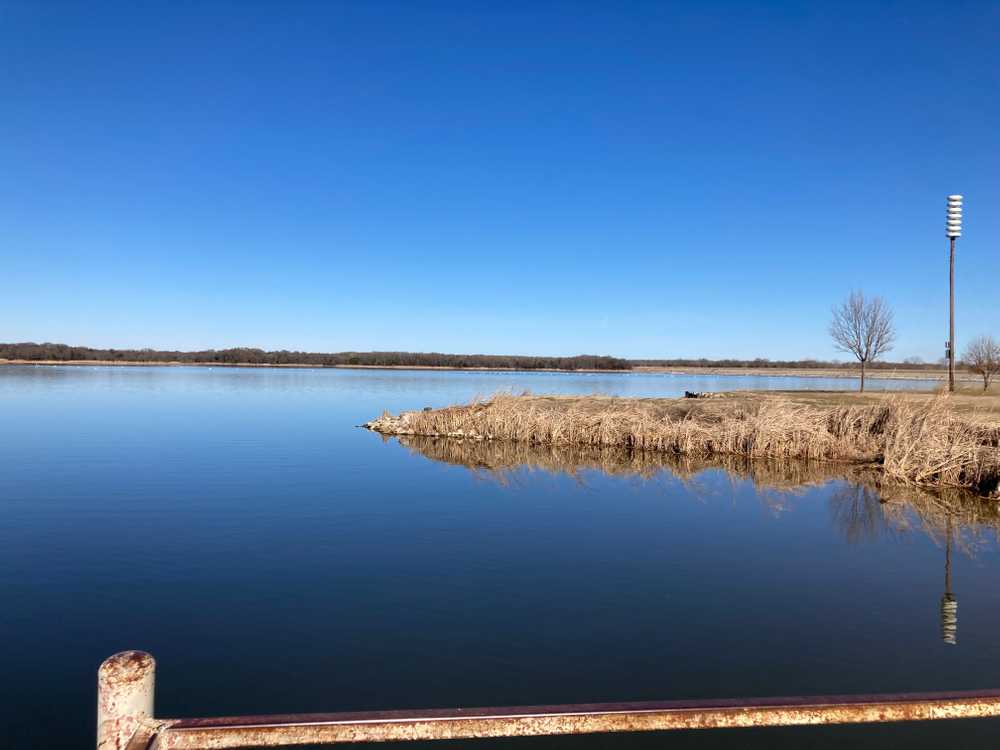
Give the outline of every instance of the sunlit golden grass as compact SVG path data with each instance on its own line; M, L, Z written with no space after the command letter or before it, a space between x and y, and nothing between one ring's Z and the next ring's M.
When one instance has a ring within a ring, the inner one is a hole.
M891 397L860 404L797 403L785 395L752 394L713 399L636 399L596 397L546 397L503 393L466 405L383 416L367 426L385 434L416 435L504 441L531 445L615 448L631 453L662 453L701 458L728 456L756 459L820 461L873 465L892 480L916 485L967 488L983 494L996 493L1000 479L1000 428L954 412L946 395L917 399Z

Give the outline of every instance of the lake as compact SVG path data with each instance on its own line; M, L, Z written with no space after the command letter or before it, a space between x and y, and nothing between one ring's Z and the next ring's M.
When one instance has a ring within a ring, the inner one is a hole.
M182 716L689 698L1000 688L1000 567L993 516L945 518L932 503L879 502L878 493L848 475L797 467L695 465L668 461L621 462L605 456L384 439L355 426L382 412L444 405L501 390L673 397L687 390L854 388L856 381L765 377L168 367L133 368L0 366L0 747L88 747L93 744L96 668L105 657L129 647L147 650L158 659L157 714ZM726 747L957 747L995 739L998 721L963 721L905 725L581 737L459 744L463 747ZM941 625L944 589L958 604L958 621ZM933 383L871 379L870 387L931 388Z

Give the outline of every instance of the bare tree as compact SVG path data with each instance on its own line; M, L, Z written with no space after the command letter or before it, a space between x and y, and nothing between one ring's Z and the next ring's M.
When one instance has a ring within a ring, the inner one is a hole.
M963 360L970 370L982 376L984 381L984 390L988 390L991 381L994 375L1000 372L1000 344L992 336L984 335L973 340L966 349Z
M833 308L829 331L837 349L853 354L860 363L861 368L860 391L864 391L866 363L876 360L883 354L891 350L895 339L895 335L892 312L881 297L866 298L862 291L851 292L847 300Z

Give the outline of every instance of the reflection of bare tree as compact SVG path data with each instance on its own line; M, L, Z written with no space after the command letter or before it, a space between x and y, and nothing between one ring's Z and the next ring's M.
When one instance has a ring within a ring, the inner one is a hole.
M840 529L850 544L872 540L894 530L885 512L880 494L874 487L861 483L845 483L830 496L829 505L834 524Z

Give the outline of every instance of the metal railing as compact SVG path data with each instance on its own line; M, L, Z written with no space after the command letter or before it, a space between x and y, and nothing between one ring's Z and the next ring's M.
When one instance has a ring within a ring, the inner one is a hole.
M592 733L885 722L1000 717L1000 690L927 694L828 696L727 700L644 702L521 707L228 717L192 719L158 719L154 714L155 661L148 653L128 650L108 658L98 671L98 750L204 750L220 748L273 747L311 744L558 735Z

